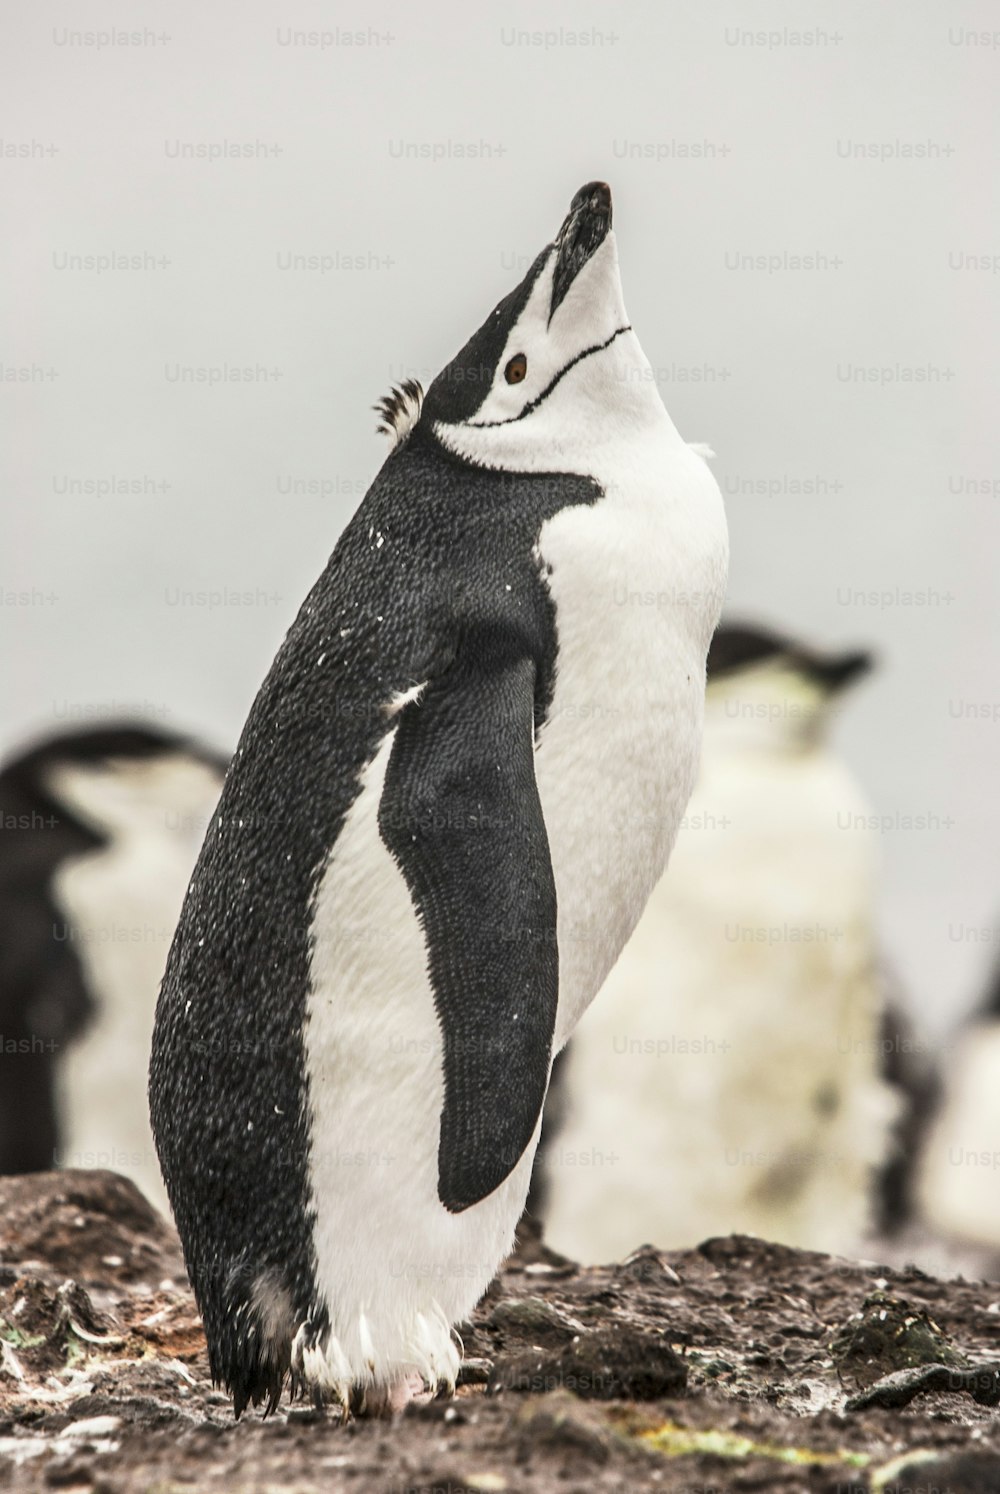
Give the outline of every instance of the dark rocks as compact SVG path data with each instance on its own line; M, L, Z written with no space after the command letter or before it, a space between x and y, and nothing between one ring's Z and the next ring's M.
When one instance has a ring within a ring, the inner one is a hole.
M69 1279L54 1289L43 1280L30 1276L17 1279L12 1286L0 1289L0 1337L4 1344L2 1367L5 1374L16 1381L29 1369L36 1374L61 1368L69 1361L86 1353L91 1345L106 1349L119 1347L123 1341L111 1319L97 1311L86 1291L75 1281Z
M754 1494L837 1494L938 1488L954 1494L999 1494L1000 1287L800 1252L744 1235L670 1253L644 1245L619 1264L584 1268L549 1257L540 1241L506 1266L460 1331L467 1350L456 1396L414 1408L387 1423L350 1422L287 1400L267 1423L250 1416L234 1424L230 1399L211 1385L202 1329L187 1281L179 1269L173 1232L128 1185L105 1174L72 1174L0 1182L0 1484L18 1494L58 1488L137 1494L160 1488L350 1488L352 1493L619 1494L623 1489ZM869 1398L844 1415L844 1386Z
M936 1392L969 1394L977 1403L987 1406L1000 1405L1000 1365L983 1364L960 1369L943 1364L931 1364L897 1371L881 1378L846 1401L844 1410L855 1411L873 1408L894 1409L906 1406L920 1394Z
M624 1326L609 1323L605 1328L583 1333L559 1350L522 1353L497 1359L488 1389L541 1394L560 1388L569 1390L582 1399L607 1400L624 1398L643 1402L683 1394L687 1384L687 1365L665 1340Z
M165 1277L185 1280L179 1242L172 1225L162 1218L132 1183L116 1173L102 1170L70 1169L43 1173L0 1177L0 1269L22 1273L30 1267L36 1273L73 1277L88 1287L145 1280L154 1283Z
M968 1358L952 1345L943 1331L923 1309L913 1307L905 1300L877 1291L865 1299L859 1312L852 1316L832 1340L830 1350L841 1380L862 1389L897 1371L926 1366L949 1366L960 1370L969 1364Z
M879 1486L880 1494L913 1494L919 1490L941 1494L997 1494L1000 1489L1000 1457L995 1452L973 1451L941 1456L930 1455L911 1461L896 1469L888 1482L881 1482Z
M681 1286L681 1279L677 1273L666 1261L662 1253L653 1246L648 1244L640 1247L629 1255L623 1263L614 1269L617 1282L640 1284L654 1284L661 1287Z
M574 1394L564 1390L556 1390L528 1403L517 1417L517 1457L522 1463L537 1454L555 1454L561 1457L569 1456L600 1465L607 1463L611 1455L612 1437L607 1426L591 1413Z
M578 1319L565 1315L541 1297L524 1298L505 1298L496 1303L487 1321L488 1326L529 1341L532 1345L549 1347L568 1343L576 1336L586 1330Z

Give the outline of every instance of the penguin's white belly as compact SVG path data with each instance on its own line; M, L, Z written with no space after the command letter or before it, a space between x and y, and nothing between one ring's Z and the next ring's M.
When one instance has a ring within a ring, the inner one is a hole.
M378 833L378 808L395 732L391 731L361 778L362 788L345 821L315 901L310 990L305 1038L311 1117L310 1171L318 1286L331 1314L331 1342L314 1371L339 1384L368 1374L389 1380L403 1363L423 1370L429 1380L454 1378L458 1357L449 1326L469 1315L510 1245L529 1182L532 1147L499 1189L476 1206L456 1215L445 1209L438 1196L438 1149L444 1094L442 1036L427 970L427 947L404 876Z
M554 1051L562 1047L603 982L635 926L666 863L697 775L703 711L705 654L721 606L726 570L726 542L718 490L700 460L692 455L693 478L687 504L669 502L655 489L657 465L638 475L628 498L608 482L609 496L593 508L564 510L544 527L539 547L556 611L558 646L554 695L536 754L536 775L557 887L560 992Z

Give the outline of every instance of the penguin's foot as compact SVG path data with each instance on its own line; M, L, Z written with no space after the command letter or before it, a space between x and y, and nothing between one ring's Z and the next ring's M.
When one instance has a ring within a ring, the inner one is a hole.
M316 1405L339 1405L344 1416L366 1417L391 1416L411 1404L425 1404L441 1395L453 1395L462 1352L441 1310L427 1314L419 1313L407 1338L405 1354L392 1358L379 1353L370 1327L363 1314L359 1319L355 1337L362 1350L361 1363L349 1356L341 1339L330 1330L317 1334L309 1321L299 1329L291 1349L292 1391L310 1396Z
M429 1384L420 1372L413 1370L407 1372L391 1383L383 1385L354 1386L350 1411L357 1417L391 1416L403 1411L409 1404L422 1405L428 1404L443 1392L452 1394L455 1386L443 1382L433 1385Z

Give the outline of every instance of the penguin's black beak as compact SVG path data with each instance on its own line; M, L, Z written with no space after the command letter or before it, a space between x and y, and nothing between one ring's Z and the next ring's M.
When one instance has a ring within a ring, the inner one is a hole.
M553 279L549 321L565 297L577 275L605 239L612 225L612 205L610 188L607 183L597 181L586 184L575 195L556 239L557 257Z

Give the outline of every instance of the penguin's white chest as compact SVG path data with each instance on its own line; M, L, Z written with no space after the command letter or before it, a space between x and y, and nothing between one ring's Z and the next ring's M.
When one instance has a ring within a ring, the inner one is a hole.
M604 980L635 925L669 855L697 773L703 711L705 654L722 605L727 563L727 541L720 494L703 462L672 439L655 435L643 444L632 442L619 465L608 451L600 480L606 494L595 506L564 509L543 527L538 548L555 608L558 645L554 694L536 754L536 773L557 888L561 988L554 1049L561 1047Z

